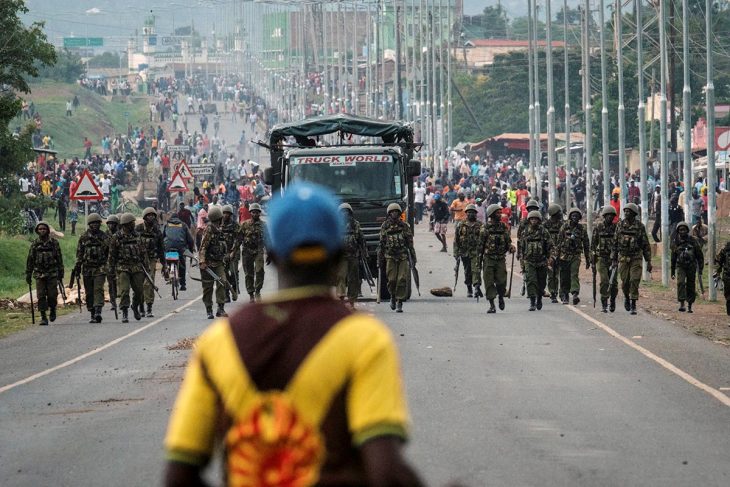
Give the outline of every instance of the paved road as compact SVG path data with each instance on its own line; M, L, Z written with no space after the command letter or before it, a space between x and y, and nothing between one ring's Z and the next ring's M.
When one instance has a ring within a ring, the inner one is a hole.
M504 313L485 315L486 304L465 299L463 285L454 298L435 298L424 290L453 284L453 258L437 251L437 239L419 227L416 238L423 296L406 303L404 315L392 313L385 304L363 303L363 310L376 313L390 324L400 348L413 422L413 436L408 455L432 486L458 479L470 486L583 486L588 485L727 486L730 482L730 400L721 389L730 387L730 354L727 349L642 313L633 318L622 312L604 316L582 303L577 307L547 304L542 312L528 312L526 299L518 297L521 281L515 277L515 296ZM156 308L158 318L125 324L109 321L90 326L75 313L46 328L35 328L0 341L0 486L138 486L159 484L162 462L161 441L188 350L169 350L181 339L197 336L206 325L197 287L193 286L177 303L166 297ZM273 289L274 279L269 275L265 293Z

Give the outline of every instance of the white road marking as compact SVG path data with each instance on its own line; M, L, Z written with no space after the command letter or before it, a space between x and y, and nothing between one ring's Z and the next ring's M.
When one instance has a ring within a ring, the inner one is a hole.
M26 378L10 384L0 387L0 394L43 377L57 371L75 364L87 358L97 354L118 344L125 340L142 332L156 325L193 304L202 299L202 294L192 300L164 316L157 319L148 324L129 333L128 334L113 340L97 348L57 365L32 375Z
M668 361L660 357L629 339L620 334L607 325L581 311L573 306L568 307L580 316L594 324L608 334L622 342L681 378L690 384L705 392L718 400L726 406L730 407L730 397L719 390L712 387L704 383L680 369Z

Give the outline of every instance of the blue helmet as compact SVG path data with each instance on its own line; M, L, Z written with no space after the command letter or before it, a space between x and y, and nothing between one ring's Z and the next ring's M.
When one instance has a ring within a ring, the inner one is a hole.
M433 197L435 201L437 201L441 199L441 194L437 193Z

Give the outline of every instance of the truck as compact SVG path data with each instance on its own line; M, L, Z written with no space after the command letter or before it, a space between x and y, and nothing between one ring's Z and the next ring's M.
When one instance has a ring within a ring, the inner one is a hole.
M415 212L414 207L413 179L421 174L421 163L413 157L420 144L415 144L413 130L410 125L397 121L382 121L345 114L336 114L275 125L269 132L269 146L271 166L264 171L264 181L272 187L272 195L285 190L287 185L297 181L307 181L327 187L342 201L350 204L364 234L367 248L367 262L373 276L377 276L377 250L380 228L385 219L388 205L394 202L399 203L404 212L404 216L413 229ZM381 279L381 297L388 298L385 279ZM325 142L323 137L336 133L335 141Z

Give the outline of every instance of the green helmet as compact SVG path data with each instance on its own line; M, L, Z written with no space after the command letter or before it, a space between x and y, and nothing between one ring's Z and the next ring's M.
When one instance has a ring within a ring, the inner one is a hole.
M387 212L385 213L389 214L393 211L398 211L400 214L402 211L401 206L397 203L391 203L387 208Z
M219 221L223 218L223 214L221 208L217 206L214 206L209 210L208 215L208 219L213 222Z
M615 209L612 205L605 205L601 211L601 216L610 215L617 215L617 213Z
M117 215L113 214L107 218L107 225L111 223L119 224L119 219Z
M475 204L468 204L465 209L465 213L466 212L472 211L477 212L477 208Z
M639 209L637 205L633 203L629 203L624 206L624 210L628 210L627 209L631 211L636 215L640 214L639 213Z
M689 225L686 222L682 221L684 222L679 222L676 227L677 231L678 231L680 227L683 227L687 229L688 232L690 229Z
M582 218L583 215L580 209L576 208L572 208L569 212L568 214L569 218L572 214L576 213L579 215L579 219Z
M339 205L339 210L347 210L351 213L353 213L353 210L350 204L346 203L343 203Z
M532 218L538 218L541 222L542 220L542 215L539 211L535 210L528 212L528 220Z
M233 209L231 205L226 205L222 207L222 212L224 213L228 213L233 214Z
M501 211L502 207L498 204L492 204L487 208L486 215L490 218L495 212L500 211Z
M539 203L534 199L532 199L527 202L526 207L529 211L530 208L539 209Z
M123 225L134 223L136 219L134 215L131 213L124 213L120 218L120 224Z
M249 206L249 211L257 211L261 212L262 211L261 206L257 203L251 203Z
M100 223L103 221L102 220L101 216L97 213L90 213L87 219L87 224L96 223Z
M35 229L36 234L37 232L39 227L41 226L45 226L49 231L50 233L50 224L45 221L40 221L36 224Z
M548 208L548 215L553 216L562 212L562 208L560 205L556 204L550 204Z
M144 218L149 215L151 214L157 216L157 213L155 209L151 207L146 207L148 208L145 208L142 214L143 219Z

